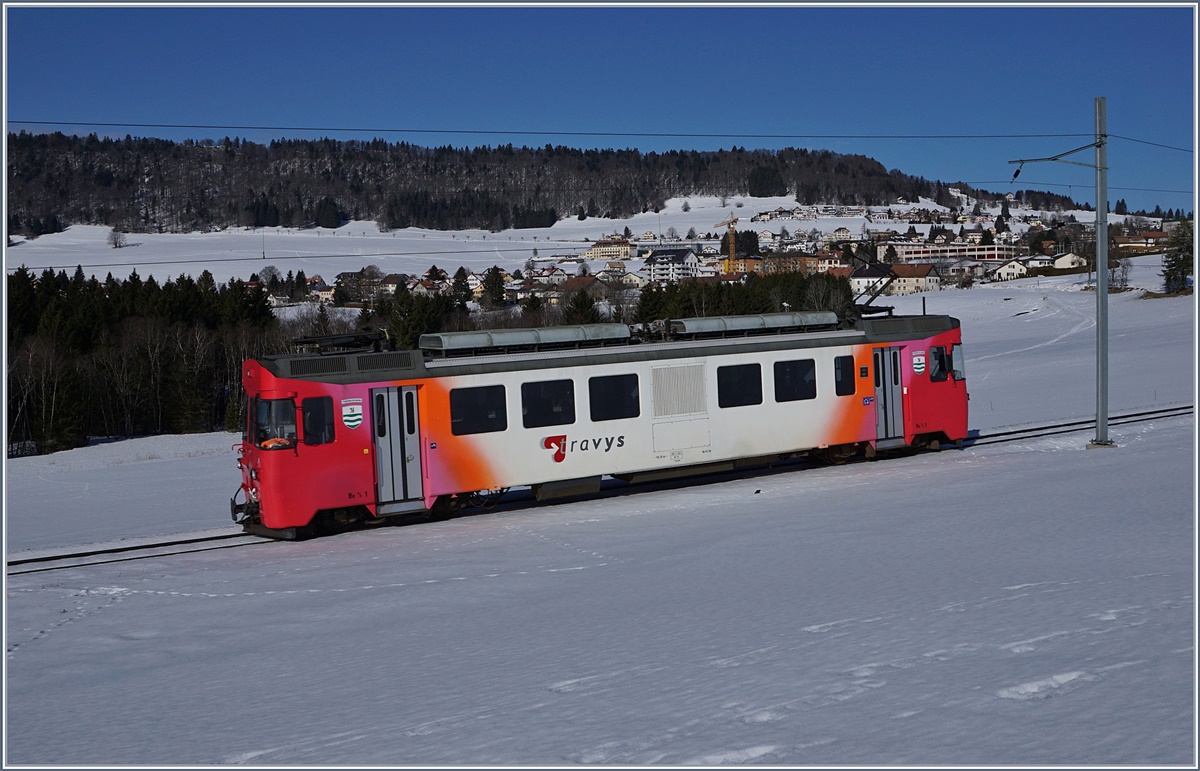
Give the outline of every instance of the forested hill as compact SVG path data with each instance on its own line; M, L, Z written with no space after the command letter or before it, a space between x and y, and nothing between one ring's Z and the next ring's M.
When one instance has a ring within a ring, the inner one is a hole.
M265 145L239 139L178 142L148 138L115 139L21 132L8 134L8 233L37 235L75 224L109 225L128 232L189 232L234 226L335 227L343 220L375 220L382 228L487 229L546 227L561 218L595 216L621 218L660 207L670 198L705 195L795 196L799 203L881 205L924 197L947 206L955 203L945 184L886 170L878 161L862 156L807 149L640 152L636 150L585 150L549 145L541 147L428 148L384 141L282 140ZM1023 190L1023 201L1037 209L1074 206L1067 197ZM956 182L952 185L987 200L997 197Z

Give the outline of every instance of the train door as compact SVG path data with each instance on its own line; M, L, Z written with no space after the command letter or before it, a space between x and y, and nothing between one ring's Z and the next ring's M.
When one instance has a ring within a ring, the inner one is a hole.
M898 439L903 444L904 435L903 394L901 360L901 347L894 346L883 348L875 348L873 352L874 360L875 401L876 409L878 438L881 442Z
M373 389L371 393L377 476L377 511L380 516L424 508L419 425L417 405L417 389L414 385Z

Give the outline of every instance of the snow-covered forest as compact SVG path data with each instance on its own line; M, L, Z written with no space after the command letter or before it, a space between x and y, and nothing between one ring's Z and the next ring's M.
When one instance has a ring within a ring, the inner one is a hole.
M873 158L808 149L641 152L634 150L583 150L560 146L524 147L429 148L383 141L281 140L264 145L237 138L214 142L177 142L147 138L120 139L23 133L9 134L8 233L40 235L73 224L104 225L135 233L204 231L232 227L336 227L350 220L370 220L387 230L414 227L442 230L503 230L548 227L567 217L623 218L664 209L669 199L696 196L791 196L800 203L887 205L900 198L953 205L949 187L973 190L963 183L931 181L886 168ZM1068 196L1019 189L1017 199L1031 208L1076 209ZM1004 195L974 190L978 198L995 201Z

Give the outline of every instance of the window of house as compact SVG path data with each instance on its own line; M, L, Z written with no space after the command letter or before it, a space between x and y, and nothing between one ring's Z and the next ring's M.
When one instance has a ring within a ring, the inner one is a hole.
M571 424L575 422L575 408L573 386L573 380L561 380L526 383L521 385L523 426L527 428Z
M721 408L726 408L762 404L762 394L761 369L758 363L717 367L717 377L718 403Z
M589 379L590 419L595 422L638 417L640 413L639 382L637 374L624 374L620 375L595 377Z
M501 385L486 386L452 389L449 393L451 425L453 435L466 435L502 431L507 430L507 419L505 405L505 388Z
M811 399L817 398L815 361L810 359L803 360L782 361L774 363L775 401L782 402Z
M303 440L306 445L317 445L334 442L334 420L333 401L331 397L304 398L302 405Z
M854 361L853 356L839 356L834 359L835 393L840 396L850 395L854 394L856 390Z

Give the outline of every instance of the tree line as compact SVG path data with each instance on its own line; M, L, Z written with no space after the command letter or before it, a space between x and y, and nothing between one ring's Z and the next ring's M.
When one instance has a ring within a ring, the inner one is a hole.
M669 198L703 195L793 196L800 204L886 205L902 197L915 201L922 196L943 205L955 205L951 186L988 201L1002 198L959 182L931 181L886 168L869 157L806 149L641 152L633 149L578 149L560 146L524 147L429 148L385 141L277 140L264 145L239 138L183 142L127 136L123 139L21 132L8 134L8 234L36 236L75 224L105 225L124 232L190 232L239 226L335 227L347 220L374 220L381 228L488 229L546 227L567 216L627 218L633 214L661 209ZM1068 197L1019 190L1018 199L1038 209L1074 207Z
M159 284L152 276L144 280L134 270L126 280L86 278L80 266L71 274L46 268L39 276L22 266L8 276L7 377L8 453L49 452L84 445L87 436L128 436L213 430L232 415L236 421L242 359L266 353L273 347L271 333L277 326L260 287L248 289L239 279L218 285L207 270L197 279L185 276Z
M441 331L601 322L641 323L663 318L771 312L785 309L847 311L853 306L848 281L824 275L751 276L743 283L696 281L642 292L636 303L607 302L603 292L578 291L554 306L534 297L517 307L508 307L493 291L481 310L473 312L454 294L414 296L402 285L394 295L348 315L331 313L325 305L307 303L281 321L268 305L265 285L233 279L219 284L207 270L195 279L185 275L161 283L134 270L126 279L86 277L80 266L72 274L47 268L38 275L22 266L8 276L7 446L8 456L51 452L85 445L89 436L137 436L239 429L242 419L241 365L245 359L300 350L292 344L301 338L375 328L386 330L389 349L416 349L422 334Z

